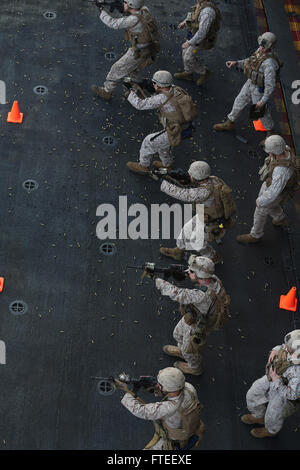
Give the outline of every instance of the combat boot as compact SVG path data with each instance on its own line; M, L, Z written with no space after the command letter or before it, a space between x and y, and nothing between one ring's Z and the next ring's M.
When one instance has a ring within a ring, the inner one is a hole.
M225 122L216 124L213 127L214 130L219 131L233 131L235 130L235 126L234 122L233 122L228 119Z
M211 74L211 71L207 69L204 75L200 76L200 77L196 82L197 85L200 86L204 84L209 78Z
M92 91L95 95L100 97L107 101L108 101L112 98L112 94L111 92L107 92L103 87L100 87L96 85L92 85L91 89Z
M173 248L169 248L161 247L160 249L160 253L165 256L168 257L170 257L177 261L181 261L184 257L184 255L185 251L178 248L177 247Z
M251 425L254 424L264 424L264 417L260 418L257 418L255 417L251 414L246 414L242 416L241 417L241 421L245 424Z
M148 167L145 167L140 164L137 162L128 162L127 165L128 169L133 172L143 175L146 175L150 173L150 171Z
M198 376L202 374L203 372L202 367L194 368L189 367L187 363L185 362L178 361L173 364L174 367L179 369L180 370L185 374L195 375Z
M256 238L254 237L250 234L244 234L237 236L237 238L236 238L239 243L248 244L254 243L258 243L262 238Z
M182 80L188 80L193 81L193 72L188 72L182 71L184 72L179 72L174 74L174 78Z
M289 224L289 220L286 216L285 218L279 221L275 221L273 218L272 223L275 226L288 226Z
M181 351L179 348L179 347L171 345L166 345L162 348L164 353L171 356L175 356L178 357L183 358Z
M156 169L162 168L166 168L168 171L172 170L172 165L167 166L167 167L163 165L164 164L160 161L153 161L153 167Z
M264 427L262 428L253 428L250 432L253 437L259 438L272 437L276 437L278 433L274 433L276 434L271 433Z

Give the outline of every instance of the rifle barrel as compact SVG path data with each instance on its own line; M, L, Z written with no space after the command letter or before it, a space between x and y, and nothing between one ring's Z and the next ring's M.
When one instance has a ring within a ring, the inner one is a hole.
M158 273L163 273L170 268L165 267L167 268L157 267L155 266L154 270L152 271ZM143 265L145 266L129 266L128 264L127 268L138 269L143 269L143 270L147 269L147 266Z
M103 380L110 381L114 381L114 377L100 377L92 376L91 379L96 380Z

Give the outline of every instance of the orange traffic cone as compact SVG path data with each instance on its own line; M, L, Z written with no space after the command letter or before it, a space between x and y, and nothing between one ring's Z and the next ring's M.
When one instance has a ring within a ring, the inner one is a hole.
M14 101L11 111L8 114L7 122L14 123L22 123L23 119L23 113L20 113L18 102L19 101Z
M260 120L256 120L258 121L253 121L253 124L256 131L267 131L264 127Z
M4 291L3 290L4 284L4 277L0 277L0 292Z
M292 287L288 293L287 295L281 295L280 298L280 302L279 306L282 310L283 309L295 312L297 308L297 304L296 291L297 291L296 287Z

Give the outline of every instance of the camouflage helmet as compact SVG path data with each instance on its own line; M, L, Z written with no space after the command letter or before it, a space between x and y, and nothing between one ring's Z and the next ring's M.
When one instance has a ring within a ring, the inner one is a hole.
M269 32L265 32L265 33L258 37L258 44L266 49L270 49L271 48L275 45L276 41L277 40L275 35L273 33Z
M144 4L144 0L126 0L126 2L130 8L136 9L140 9Z
M286 335L284 339L284 341L285 345L289 348L289 351L292 351L290 358L291 362L296 365L300 365L300 330L298 329L299 330L294 330Z
M286 335L284 338L284 342L286 346L290 347L293 351L300 348L300 329L296 329L298 330L294 330Z
M212 260L206 257L202 256L191 255L188 261L189 267L189 272L191 272L195 273L198 278L203 279L211 278L213 275L215 271L215 266Z
M153 76L152 81L160 87L167 87L171 86L173 82L173 78L171 73L167 71L163 70L158 70L160 71L155 72Z
M157 376L157 380L159 384L163 387L165 391L170 392L175 392L180 390L184 388L185 382L185 377L182 371L174 367L167 367L161 370L160 370Z
M265 152L267 153L271 153L275 155L279 155L283 154L286 148L286 143L284 139L281 136L277 135L271 135L265 139L264 148Z
M191 164L189 168L188 173L190 176L196 180L200 181L205 179L209 177L211 173L211 170L209 164L204 161L196 161Z

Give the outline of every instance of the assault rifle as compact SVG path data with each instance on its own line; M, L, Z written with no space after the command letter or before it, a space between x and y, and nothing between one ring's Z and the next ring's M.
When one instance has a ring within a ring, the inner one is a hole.
M119 11L120 13L124 13L124 11L123 2L119 0L111 1L113 2L108 2L97 0L88 0L89 3L93 3L94 4L100 9L107 7L111 13L115 10Z
M157 267L155 263L147 262L142 266L127 266L127 268L134 269L142 269L143 273L141 279L148 275L163 274L164 281L171 277L178 281L183 281L186 277L186 272L187 267L183 265L179 264L172 264L167 268Z
M158 391L157 383L157 379L152 376L141 376L138 378L133 378L124 372L115 377L112 376L108 377L90 377L94 380L98 380L98 390L101 395L112 395L116 391L117 387L115 381L116 379L122 382L127 384L133 388L131 390L135 395L141 388L153 393Z
M134 88L141 93L142 97L145 98L155 94L155 89L153 83L151 79L135 80L130 77L124 77L123 82L124 87L128 90L132 88Z
M191 180L189 174L181 169L169 170L166 169L168 168L161 167L150 172L150 176L155 180L164 179L179 186L183 186L185 187L191 185Z

